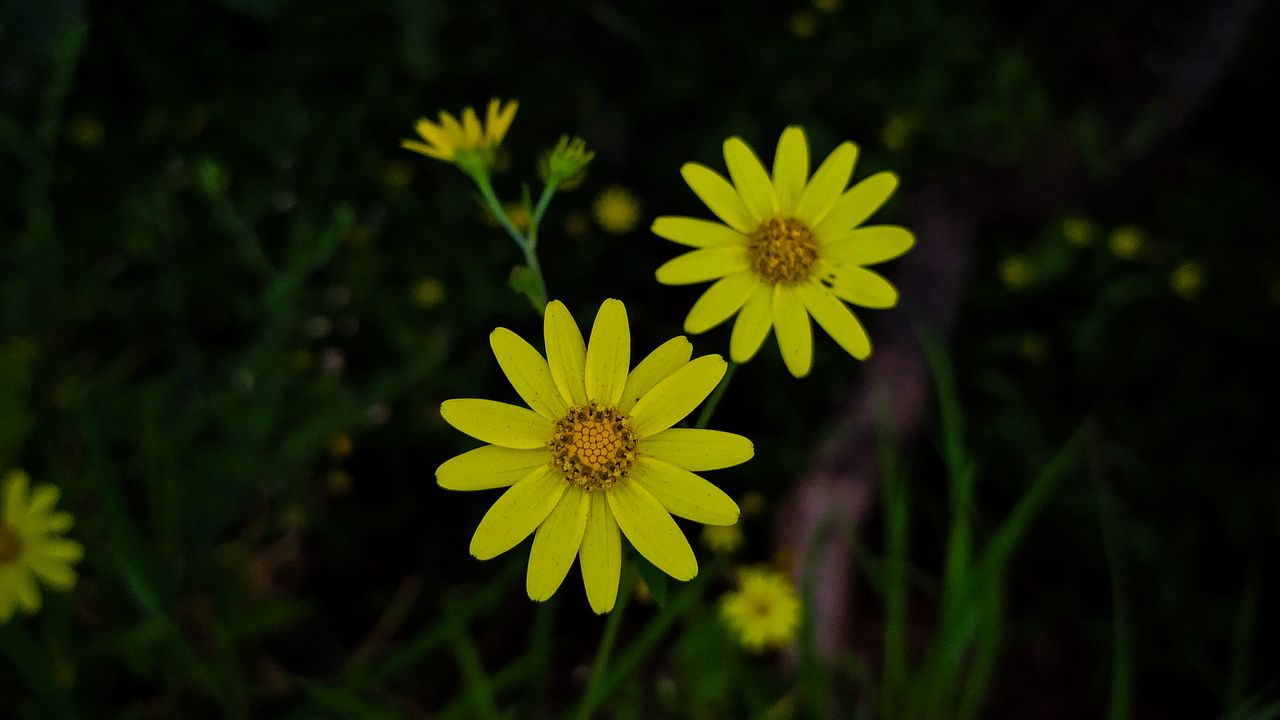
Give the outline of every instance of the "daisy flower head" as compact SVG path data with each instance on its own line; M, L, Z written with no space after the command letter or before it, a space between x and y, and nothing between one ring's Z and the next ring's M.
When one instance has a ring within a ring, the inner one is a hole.
M445 111L440 111L437 123L422 117L417 120L414 127L419 138L402 140L401 145L404 149L457 165L467 171L486 169L492 164L495 149L500 145L512 123L518 107L517 101L512 100L505 103L494 97L489 103L483 124L472 106L464 108L460 119Z
M785 648L794 641L800 622L801 602L796 588L785 575L769 567L760 566L741 569L738 574L738 589L724 596L721 603L721 615L730 629L744 647L753 652Z
M11 471L0 484L0 623L7 623L17 609L34 615L42 604L36 580L55 590L64 591L75 587L76 575L72 566L83 557L83 546L61 536L73 525L71 514L53 509L61 494L53 485L40 485L32 489L27 475L21 471Z
M655 566L679 580L690 580L699 570L692 548L671 515L710 525L733 525L741 513L730 497L694 472L731 467L752 458L754 450L748 438L721 431L674 428L710 394L726 372L727 363L716 354L692 358L692 346L683 335L664 343L632 368L630 364L630 337L625 305L613 299L603 302L586 342L567 308L556 300L547 305L544 317L545 356L513 332L500 327L490 335L491 347L504 373L528 408L484 399L454 399L442 403L441 416L455 428L487 444L446 461L435 471L438 484L446 489L464 491L507 488L481 520L470 543L470 554L483 561L498 556L533 535L526 586L530 599L545 601L560 587L576 557L579 562L589 603L596 614L611 611L617 597L622 560L622 537Z
M913 234L901 226L862 225L891 195L899 182L893 173L879 172L848 188L858 151L854 143L843 142L809 175L809 150L804 130L792 125L781 134L770 174L744 140L733 136L723 143L729 179L701 164L687 163L680 169L685 181L720 221L668 216L656 218L651 230L660 237L695 249L660 265L655 274L661 284L682 285L715 281L693 305L683 328L690 334L705 332L737 314L730 339L730 357L740 364L753 358L772 328L788 370L796 377L806 376L812 367L813 343L810 317L854 358L864 359L871 354L871 343L864 328L845 303L878 310L895 306L899 297L896 288L880 275L866 268L901 256L915 244Z

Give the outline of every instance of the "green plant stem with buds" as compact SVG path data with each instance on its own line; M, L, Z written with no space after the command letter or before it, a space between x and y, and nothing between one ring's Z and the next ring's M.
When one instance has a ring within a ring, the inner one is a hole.
M556 189L555 182L549 182L545 185L537 204L530 213L529 227L527 233L521 233L510 219L494 191L486 171L470 173L488 209L521 250L525 260L524 271L529 281L520 283L520 290L529 300L539 315L543 314L549 299L537 252L537 233L539 224Z

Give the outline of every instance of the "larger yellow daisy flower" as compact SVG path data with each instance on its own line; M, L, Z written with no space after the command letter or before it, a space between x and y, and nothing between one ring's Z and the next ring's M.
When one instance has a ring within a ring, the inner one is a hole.
M534 534L527 574L527 595L536 602L551 598L578 557L588 600L596 613L611 611L617 596L622 558L621 536L654 565L679 580L690 580L699 570L693 551L671 514L709 525L732 525L738 521L739 509L730 497L694 472L730 467L752 458L754 445L745 437L720 431L673 428L713 391L728 366L717 354L691 359L692 345L679 336L661 345L631 370L629 328L624 304L606 299L597 314L588 345L565 305L553 300L543 316L547 358L513 332L500 327L491 334L491 346L507 378L530 409L483 399L457 399L443 402L440 413L454 428L489 444L448 460L436 470L437 482L446 489L467 491L509 487L482 519L471 541L470 554L482 560L494 558Z
M692 307L684 326L688 333L703 333L737 314L730 341L730 355L736 363L751 360L773 327L786 366L795 377L804 377L811 369L813 345L810 316L843 348L857 359L868 358L872 347L866 331L844 302L869 308L889 308L897 304L898 292L886 279L865 267L898 257L914 246L913 234L901 227L882 225L858 227L889 199L898 182L895 174L880 172L849 188L858 148L848 141L836 148L809 178L809 154L804 130L793 125L781 133L771 177L746 142L734 136L724 142L724 155L732 183L703 164L687 163L680 170L692 190L724 224L688 217L658 217L651 231L673 242L697 248L662 265L655 273L659 282L673 286L716 280Z
M460 120L444 110L439 113L439 120L436 124L424 117L416 120L415 129L421 140L403 140L400 145L405 149L448 162L455 162L459 151L490 151L500 144L512 123L519 104L513 100L504 104L497 98L492 98L488 106L486 120L483 125L474 109L469 106L463 110Z
M41 599L37 586L37 578L54 590L69 590L77 581L72 566L83 557L83 548L79 543L59 536L73 525L71 514L53 510L59 496L59 490L51 485L39 485L31 491L27 475L20 471L11 471L6 477L0 489L3 506L0 516L0 623L6 623L18 609L32 615L40 609Z

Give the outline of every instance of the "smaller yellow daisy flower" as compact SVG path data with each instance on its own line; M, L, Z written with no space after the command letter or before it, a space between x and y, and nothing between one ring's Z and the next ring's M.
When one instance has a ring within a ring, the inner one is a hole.
M1133 225L1125 225L1115 229L1110 236L1109 244L1111 252L1117 257L1124 260L1132 260L1142 253L1146 242L1146 236L1142 229Z
M482 162L486 166L492 162L493 150L501 143L512 123L519 104L513 100L504 104L496 97L489 102L485 121L483 125L475 111L470 105L464 109L460 121L448 112L440 111L438 122L434 123L424 117L418 119L414 127L421 140L403 140L400 145L405 149L447 162L458 164L464 154L473 153L479 154Z
M429 277L421 280L413 286L412 295L415 303L421 307L426 309L437 307L444 301L446 294L446 287L438 278Z
M742 645L753 652L785 648L793 642L800 624L801 600L795 587L785 575L767 566L742 568L738 574L738 590L728 594L721 601L721 615Z
M1066 217L1062 222L1062 234L1069 243L1077 247L1086 247L1092 244L1096 233L1096 227L1088 218L1077 215Z
M1181 263L1173 270L1170 276L1170 283L1176 294L1186 300L1191 300L1198 296L1203 288L1205 280L1205 274L1203 265L1197 261L1189 260Z
M41 599L37 585L38 579L53 590L65 591L74 587L77 578L72 566L83 558L83 547L77 542L61 537L74 523L70 513L53 510L61 493L53 485L40 485L31 490L27 474L17 469L10 472L0 486L0 493L3 503L0 515L0 623L6 623L18 609L27 614L34 614L40 609Z
M594 215L601 228L612 234L624 234L633 230L640 219L640 206L634 195L626 189L619 186L611 186L600 193L593 205Z
M999 265L998 272L1002 283L1011 290L1021 290L1030 286L1035 281L1035 268L1028 258L1022 255L1013 255L1002 260Z

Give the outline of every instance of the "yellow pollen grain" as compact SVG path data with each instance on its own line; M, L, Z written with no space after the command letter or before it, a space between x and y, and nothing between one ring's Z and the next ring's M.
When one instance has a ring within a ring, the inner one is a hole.
M767 281L776 284L790 284L806 280L811 277L813 267L818 257L818 244L810 227L800 219L775 217L764 222L750 235L747 246L750 263L756 273Z
M563 473L567 481L585 490L591 491L610 488L629 473L637 454L637 437L628 416L614 408L591 401L585 405L570 409L556 424L552 439L549 444L552 466Z
M0 523L0 565L11 563L19 558L22 554L24 547L21 537L13 529L6 525Z

